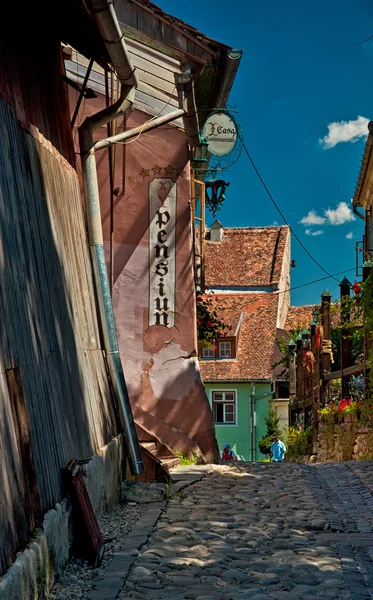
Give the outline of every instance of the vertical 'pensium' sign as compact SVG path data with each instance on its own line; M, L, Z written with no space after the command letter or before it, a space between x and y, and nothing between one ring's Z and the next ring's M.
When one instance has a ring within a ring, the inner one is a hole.
M175 246L176 212L176 185L171 178L164 179L156 178L149 183L149 252L150 274L149 297L149 325L162 325L166 327L173 327L175 322L176 251Z

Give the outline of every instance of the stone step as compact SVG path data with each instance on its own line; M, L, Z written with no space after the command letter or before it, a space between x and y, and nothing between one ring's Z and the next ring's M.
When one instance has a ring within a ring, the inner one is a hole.
M171 456L169 457L164 457L160 458L162 464L167 470L168 471L172 468L178 466L180 463L180 457Z
M157 446L155 441L141 441L140 444L143 447L153 454L155 457L157 450Z

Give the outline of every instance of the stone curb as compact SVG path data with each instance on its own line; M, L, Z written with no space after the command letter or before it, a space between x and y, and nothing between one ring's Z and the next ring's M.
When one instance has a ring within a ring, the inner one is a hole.
M109 565L102 578L97 582L96 589L92 591L89 600L115 600L123 588L124 582L142 546L146 544L160 516L167 505L167 501L151 503L147 511L142 515L126 538L123 547L119 552L115 553ZM169 499L176 494L190 485L202 480L208 473L185 480L180 480L171 487Z

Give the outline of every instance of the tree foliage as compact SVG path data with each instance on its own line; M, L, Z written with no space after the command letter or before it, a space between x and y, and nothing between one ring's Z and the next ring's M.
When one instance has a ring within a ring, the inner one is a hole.
M279 420L272 405L270 403L268 414L265 420L267 430L266 434L259 442L259 448L261 453L267 455L270 453L270 448L273 441L275 434L280 435L280 427Z

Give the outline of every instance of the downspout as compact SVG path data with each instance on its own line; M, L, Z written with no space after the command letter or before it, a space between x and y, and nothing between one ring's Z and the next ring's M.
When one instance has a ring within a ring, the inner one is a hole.
M255 385L252 385L252 391L250 397L250 460L252 463L255 459L255 429L254 425L255 415Z
M274 389L270 392L265 393L255 397L255 385L252 385L252 391L250 397L250 447L251 445L250 454L250 461L256 461L256 455L255 422L255 401L269 396L273 396L275 392Z
M111 0L90 0L90 7L99 30L104 40L121 86L120 96L118 101L96 114L87 118L79 129L80 146L84 188L87 206L88 234L93 267L95 289L98 301L101 330L112 384L122 422L123 432L131 473L137 475L145 472L142 460L120 356L108 275L104 251L96 161L95 159L93 133L98 127L102 126L124 114L133 105L135 88L138 81L131 65L113 5Z
M353 213L356 215L365 222L366 221L366 217L360 213L357 209L357 207L353 206Z

